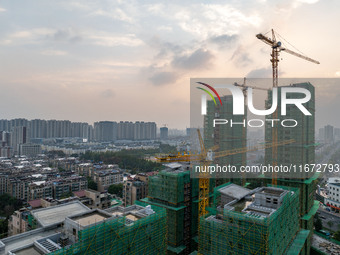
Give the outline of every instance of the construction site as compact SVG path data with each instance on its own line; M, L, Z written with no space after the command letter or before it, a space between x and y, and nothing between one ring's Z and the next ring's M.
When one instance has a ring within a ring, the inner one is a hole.
M207 111L203 121L203 137L198 127L196 137L201 148L196 153L167 156L158 159L166 166L156 175L148 177L148 197L143 199L128 207L117 206L104 210L84 208L78 204L69 204L65 207L56 207L49 210L37 210L31 214L30 223L36 227L34 239L27 234L14 238L3 239L0 243L0 254L29 254L36 255L49 253L54 255L71 254L199 254L209 255L226 254L310 255L313 221L319 204L314 199L316 175L297 178L284 178L275 174L269 175L258 175L248 179L239 173L227 177L216 175L210 176L205 172L193 177L192 170L195 165L208 166L213 163L223 165L230 164L239 168L247 165L247 151L264 150L265 154L264 163L275 165L315 163L315 92L312 84L306 82L284 86L304 88L311 92L311 98L305 106L312 114L307 117L294 107L290 107L285 117L297 120L299 125L292 129L286 129L277 125L273 127L269 125L265 126L265 143L250 148L247 144L247 127L239 126L219 125L215 127L211 125L213 118L230 119L236 122L242 122L248 115L233 115L233 97L228 95L207 101ZM265 108L270 109L273 100L272 95L273 88L280 90L278 86L278 72L279 52L282 51L314 63L318 62L282 47L272 30L272 38L259 33L256 37L271 47L271 60L273 71L273 87L268 92ZM254 88L244 80L244 84L233 84L241 88L246 99L248 88ZM280 106L276 111L265 118L279 119ZM222 104L215 104L218 99ZM291 94L292 98L299 95ZM20 248L18 244L20 238Z

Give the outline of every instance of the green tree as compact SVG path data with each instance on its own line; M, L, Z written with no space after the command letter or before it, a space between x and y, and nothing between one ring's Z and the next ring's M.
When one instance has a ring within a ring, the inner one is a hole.
M314 225L315 226L315 230L318 231L319 231L323 228L321 219L318 217L317 218Z
M334 239L338 241L340 241L340 230L336 232L335 232L333 236Z
M63 151L59 150L52 150L54 151L49 151L47 154L48 157L50 158L61 157L65 157L66 155Z
M7 236L8 228L8 219L14 212L16 210L20 209L23 205L22 201L19 200L7 194L3 194L1 195L0 196L0 216L5 218L0 220L0 238L2 238Z
M335 224L331 221L328 221L327 224L329 227L330 228Z
M145 159L149 155L154 155L155 153L159 153L159 150L152 149L148 150L124 150L116 152L92 152L88 151L80 157L84 160L90 160L96 163L113 164L118 164L121 169L127 169L131 171L131 173L156 171L163 168L162 164Z
M121 183L119 184L113 184L109 186L108 191L110 194L114 194L119 197L122 197L123 189L123 184Z
M93 190L97 190L98 186L96 182L91 179L91 177L87 177L88 184L88 188Z
M65 192L61 194L60 199L68 198L74 195L73 194L70 190L69 192Z

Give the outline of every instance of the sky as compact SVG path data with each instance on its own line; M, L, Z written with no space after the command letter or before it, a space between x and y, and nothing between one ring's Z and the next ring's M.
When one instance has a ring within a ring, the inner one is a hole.
M284 46L321 62L317 65L282 52L279 67L280 77L340 78L339 46L340 0L314 0L200 1L164 1L60 0L56 1L32 0L0 0L0 119L20 118L65 119L92 123L101 120L155 121L160 126L165 124L170 128L184 128L190 126L190 78L209 77L271 77L270 48L254 36L259 33L265 33L274 28L283 39ZM340 104L340 84L316 88L320 115L337 114ZM329 118L316 125L332 124L340 128L340 118Z

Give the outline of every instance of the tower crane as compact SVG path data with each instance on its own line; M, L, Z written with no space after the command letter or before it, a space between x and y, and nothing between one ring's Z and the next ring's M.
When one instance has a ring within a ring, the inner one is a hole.
M273 87L274 88L278 87L278 68L279 56L280 52L285 52L305 60L316 64L320 64L320 62L308 57L301 54L297 53L282 46L282 43L276 39L276 34L279 36L272 28L272 38L270 38L265 35L261 33L256 35L257 38L268 45L272 48L271 59L272 65ZM273 166L277 165L278 154L277 147L273 146L272 148ZM272 140L273 144L276 144L278 139L278 130L276 125L272 129ZM273 185L277 185L277 175L273 172L272 183ZM277 119L278 115L277 110L273 114L273 119Z
M254 89L267 91L271 89L264 88L253 86L246 85L246 78L244 78L244 80L243 84L239 84L235 82L233 85L236 86L241 87L243 92L245 96L246 99L246 95L247 96L245 92L249 89L247 88L251 88Z

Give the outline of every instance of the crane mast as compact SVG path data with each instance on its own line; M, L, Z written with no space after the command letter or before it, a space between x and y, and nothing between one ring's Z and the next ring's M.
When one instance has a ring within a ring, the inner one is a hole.
M272 34L272 39L260 33L255 36L262 41L268 45L272 48L271 56L270 60L272 64L273 88L278 88L278 71L279 55L281 51L285 52L305 60L316 64L320 64L320 62L308 57L290 50L283 47L280 41L277 41L275 32L272 28L271 32ZM278 156L277 146L272 146L272 162L274 168L277 164ZM275 125L272 129L272 140L273 144L278 144L278 127ZM273 172L272 181L272 185L277 185L277 174ZM278 114L277 109L273 114L273 119L278 119Z

